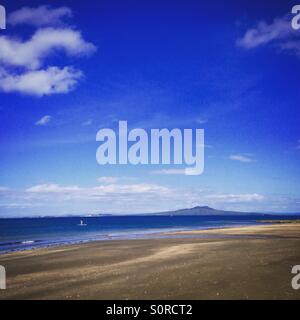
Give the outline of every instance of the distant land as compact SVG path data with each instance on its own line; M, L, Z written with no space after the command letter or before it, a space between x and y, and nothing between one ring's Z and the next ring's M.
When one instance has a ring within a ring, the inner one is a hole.
M194 206L196 207L176 210L170 211L152 213L144 214L142 215L172 215L176 216L183 215L187 215L191 216L196 215L210 215L214 216L231 215L260 215L264 216L275 215L300 215L300 213L282 213L278 212L274 213L270 212L250 212L234 211L230 211L215 209L208 206Z
M264 213L250 212L229 211L215 209L208 206L197 206L192 208L178 209L180 210L161 212L153 213L153 215L187 215L191 216L196 215L215 215L213 216L220 215L252 215L250 214L257 215L265 215Z
M270 212L252 212L232 211L215 209L208 206L196 206L192 208L187 208L176 210L165 211L161 212L145 213L125 214L119 213L87 213L77 214L55 215L45 215L33 216L13 217L9 217L13 219L16 218L59 218L59 217L63 218L71 217L75 218L82 217L86 218L93 217L118 216L247 216L251 215L264 216L272 216L281 215L294 216L300 215L300 213L293 213L285 212L287 213L277 212L276 213ZM0 217L0 219L4 219L8 217Z
M163 216L161 215L168 216L172 215L175 216L190 216L201 215L205 216L210 215L214 216L229 215L269 215L269 213L248 212L230 211L220 210L216 209L206 206L195 206L197 207L190 208L186 208L177 210L173 210L160 212L145 213L127 214L107 214L103 213L93 214L85 214L82 216L86 217L90 217L113 216L133 216L131 215L138 216L154 216L158 215ZM68 215L71 216L76 216L74 215Z
M259 215L263 216L276 215L296 215L300 214L300 213L275 213L269 212L265 213L253 212L231 211L221 210L212 208L208 206L196 206L192 208L187 208L176 210L148 213L135 214L133 215L146 216L151 216L162 215L169 216L167 215L178 216L197 216L195 215L204 216L222 216L235 215L239 216L244 215ZM89 216L100 216L117 215L121 215L119 214L95 214L93 215L86 215Z

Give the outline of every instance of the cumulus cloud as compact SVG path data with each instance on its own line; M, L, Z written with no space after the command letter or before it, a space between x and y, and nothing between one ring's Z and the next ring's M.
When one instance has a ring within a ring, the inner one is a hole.
M192 207L199 205L207 205L211 207L227 210L233 210L257 212L263 208L270 211L270 204L273 200L275 204L286 204L286 199L272 198L256 193L216 193L204 190L172 188L158 184L146 183L128 183L120 184L118 180L118 183L104 183L94 186L65 185L61 184L53 183L35 185L23 190L9 190L3 189L0 199L0 213L14 212L31 215L52 214L62 215L65 213L81 214L84 212L107 213L149 213L173 210ZM24 208L20 211L14 211L15 207Z
M40 184L42 185L37 185L26 189L26 192L39 193L56 193L75 192L83 190L77 186L62 186L58 184Z
M75 198L89 198L105 196L112 195L139 195L143 194L150 195L159 195L169 193L170 190L166 187L158 185L142 183L143 184L106 184L93 187L66 186L62 186L58 184L46 184L38 185L31 187L26 190L27 193L38 194L57 194L64 195L68 194Z
M47 195L55 194L55 197L60 196L69 195L72 199L84 198L88 199L93 198L104 197L108 200L110 196L119 197L123 195L133 197L132 199L136 199L142 195L146 197L150 195L158 197L157 200L161 197L167 196L170 198L178 198L179 194L184 196L198 199L198 205L200 201L215 203L238 203L264 200L264 196L257 193L235 194L206 194L201 191L193 192L189 191L188 193L184 194L178 190L174 190L162 185L142 183L123 184L109 183L108 182L112 177L102 177L107 178L107 183L98 186L88 187L80 187L76 185L72 185L66 186L58 184L44 184L33 186L25 190L26 193L40 195Z
M243 37L237 40L237 45L246 49L251 49L272 43L276 47L282 50L287 50L296 54L300 56L300 38L299 33L292 28L291 23L291 18L289 15L283 16L285 17L276 18L270 23L263 21L259 22L256 26L247 30Z
M38 27L53 25L59 25L63 24L63 19L72 17L72 12L70 8L66 7L52 8L47 5L43 5L36 8L24 7L9 14L8 19L7 18L9 24L14 25L24 24L31 25Z
M252 193L254 194L223 194L207 195L206 198L214 201L217 202L221 201L222 202L234 203L241 202L245 202L260 201L264 199L264 196L256 193Z
M57 67L48 67L50 68L33 71L28 71L23 73L19 75L15 74L11 74L4 71L0 72L0 89L5 92L20 92L26 94L38 96L40 97L45 95L49 95L57 93L66 93L72 90L76 85L78 81L82 76L82 72L75 69L71 67L65 67L61 69Z
M282 18L276 18L272 23L268 24L264 21L259 22L257 26L254 28L249 29L241 39L238 39L237 43L238 45L248 49L252 48L269 43L274 40L278 40L283 39L293 34L293 29L291 28L291 24L290 20L286 17Z
M8 36L0 36L0 90L7 92L18 92L38 96L66 93L73 89L78 82L82 77L82 72L71 66L60 67L51 65L47 65L47 58L63 53L67 56L78 57L85 56L94 53L96 48L93 44L84 40L80 32L69 26L59 26L64 18L72 16L72 12L68 7L53 8L46 6L41 6L37 8L24 7L12 13L9 17L9 21L11 25L24 24L32 24L38 28L29 39L25 39Z
M255 162L255 160L251 158L247 153L247 155L245 154L236 154L234 155L230 155L229 158L230 160L237 161L245 163L248 163Z
M34 35L29 40L25 41L14 39L4 36L0 37L0 45L1 49L0 54L0 60L3 64L20 67L23 67L34 70L41 67L47 57L58 51L64 52L71 56L77 56L92 53L95 49L94 45L83 40L80 32L70 29L64 29L45 28L36 31Z
M35 122L35 125L39 126L43 126L49 123L52 119L53 118L49 115L46 115L42 117L42 118Z

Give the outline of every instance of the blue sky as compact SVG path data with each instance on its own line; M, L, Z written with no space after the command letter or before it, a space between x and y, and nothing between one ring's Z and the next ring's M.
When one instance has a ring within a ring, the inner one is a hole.
M209 205L219 209L272 212L300 212L299 170L300 150L299 105L300 31L294 31L290 24L290 13L295 1L273 1L272 5L254 1L185 1L100 1L57 1L52 5L39 1L2 1L7 11L7 30L0 30L0 167L0 216L7 216L80 214L89 212L134 213L160 211L200 205ZM199 176L184 176L177 166L131 165L99 166L94 158L99 144L95 140L96 132L103 127L115 129L119 120L127 120L130 128L205 128L205 172Z

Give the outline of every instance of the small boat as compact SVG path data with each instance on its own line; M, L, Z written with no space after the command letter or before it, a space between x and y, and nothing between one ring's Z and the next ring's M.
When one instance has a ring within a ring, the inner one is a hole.
M80 220L80 224L79 222L78 226L87 226L87 224L85 224L83 220Z

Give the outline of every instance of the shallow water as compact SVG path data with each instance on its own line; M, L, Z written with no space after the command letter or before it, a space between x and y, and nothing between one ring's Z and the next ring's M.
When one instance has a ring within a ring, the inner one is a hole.
M161 232L172 231L217 228L239 226L265 224L258 220L296 219L300 216L280 216L244 215L242 216L112 216L90 217L83 218L77 217L49 218L29 218L7 219L0 219L0 253L43 247L100 240L123 239L134 239L158 237L165 237ZM87 226L78 226L81 218Z

